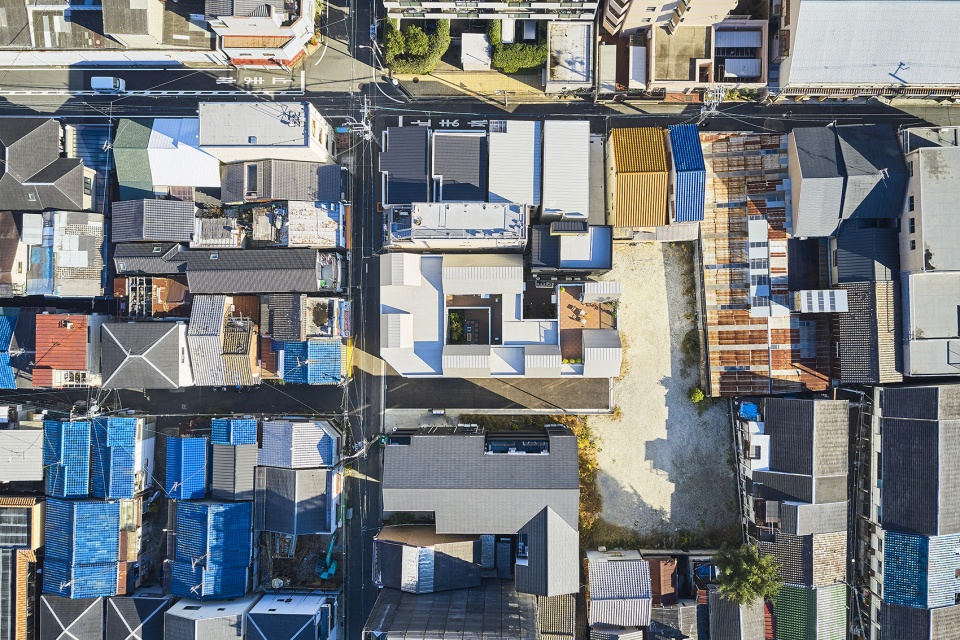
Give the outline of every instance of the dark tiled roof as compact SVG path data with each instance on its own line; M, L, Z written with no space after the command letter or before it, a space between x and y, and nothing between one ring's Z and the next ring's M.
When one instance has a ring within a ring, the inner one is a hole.
M384 509L391 511L435 511L438 533L515 533L548 505L573 528L577 528L579 491L576 438L568 432L551 438L549 455L526 456L485 454L485 437L481 435L415 435L408 446L386 447L382 482Z
M835 178L844 176L843 160L836 134L832 128L826 127L803 127L793 129L792 134L797 147L798 160L803 179L814 178Z
M318 251L310 249L249 249L245 250L203 250L186 252L188 286L193 293L231 293L294 292L314 292L319 290L318 275Z
M837 343L839 379L844 382L859 384L884 384L902 381L902 351L900 347L900 331L899 294L897 282L888 280L872 282L840 283L837 288L847 291L848 311L834 315L834 333Z
M304 324L302 318L303 294L270 294L264 297L265 303L261 305L261 333L266 334L277 340L298 342L305 340Z
M127 243L115 245L113 257L116 271L119 274L134 275L172 275L186 273L186 262L185 253L182 245L174 243Z
M939 386L929 386L894 388L884 389L883 398L883 416L888 417L928 420L953 420L960 419L960 385L941 385Z
M141 322L137 323L109 323L102 326L101 364L104 388L176 389L180 386L181 351L186 348L179 338L178 323L160 322Z
M39 605L40 640L101 640L103 636L104 598L72 599L50 595L43 595Z
M428 172L428 128L417 126L393 127L387 130L387 149L379 154L380 171L387 173L387 192L383 197L388 201L383 204L398 205L429 201L430 182Z
M142 640L163 640L163 620L165 611L173 601L169 598L125 597L112 597L107 600L106 609L106 632L103 640L132 640L130 636L130 629L136 630L136 637Z
M528 561L526 566L517 565L515 569L516 575L516 588L520 592L549 597L577 593L579 589L579 540L577 528L567 523L552 508L546 507L520 529L520 533L526 535L529 543Z
M429 594L409 594L398 590L386 588L381 590L365 625L363 637L402 638L406 640L461 640L465 638L483 638L487 640L537 640L536 596L517 593L513 587L512 581L487 579L480 587Z
M256 196L251 196L249 200L277 200L323 202L337 202L341 200L342 174L341 165L283 160L263 160L256 163L258 175L259 190ZM232 163L223 165L221 170L222 200L226 203L240 203L246 201L245 174L248 163Z
M326 533L332 528L328 517L327 498L331 473L326 469L291 469L275 467L260 466L255 469L255 483L254 498L256 519L255 524L256 531L270 531L292 535L300 535Z
M559 268L560 262L560 237L551 235L549 225L533 225L530 230L530 264L533 269L542 268Z
M907 176L898 140L892 126L883 124L839 126L835 128L841 149L847 179L844 197L842 217L846 219L855 218L898 218L901 213Z
M0 207L18 210L37 211L48 209L83 210L83 162L78 158L60 158L60 145L61 127L59 122L51 119L14 118L0 121L0 151L7 157L0 178Z
M139 200L115 202L112 206L113 242L139 241L162 242L189 242L194 230L194 206L192 202L174 200L143 199Z
M485 201L487 196L487 136L456 134L434 134L433 172L442 176L442 201Z
M572 640L576 635L576 596L569 594L550 597L537 597L537 622L539 637L543 640L561 640L565 638Z
M248 613L247 640L317 640L317 631L315 619L315 615L283 613Z
M124 35L143 35L150 34L151 29L149 3L136 2L140 7L133 7L134 3L130 0L103 0L103 27L105 33ZM164 11L161 5L159 12Z
M768 398L765 403L765 433L770 434L770 470L788 473L821 476L845 475L847 471L847 445L849 429L848 402L844 401L804 400Z
M27 3L21 0L7 0L1 4L5 12L5 20L0 25L0 47L30 48L31 44Z

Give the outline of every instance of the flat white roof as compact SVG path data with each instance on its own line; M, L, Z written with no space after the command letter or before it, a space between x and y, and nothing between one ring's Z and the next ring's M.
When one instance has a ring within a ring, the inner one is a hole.
M591 69L592 63L591 49L594 43L592 32L592 22L579 22L549 21L548 26L548 45L550 53L548 61L548 81L557 83L578 84L590 84L592 73Z
M225 103L203 102L199 105L200 132L200 145L221 146L249 146L302 147L307 145L310 128L310 111L308 103L292 102L245 102Z
M482 33L463 33L461 37L461 62L465 71L476 71L489 70L491 66L491 46L486 35Z
M410 208L410 236L415 237L475 237L479 239L486 238L519 238L524 236L526 223L525 211L521 205L506 203L493 203L451 202L449 203L414 203ZM399 220L398 211L402 206L393 210L393 220Z
M550 214L561 214L565 217L585 219L589 216L590 130L590 122L578 120L548 120L544 124L543 212Z
M154 118L147 151L153 184L159 186L216 187L221 187L220 161L199 148L199 134L200 122L199 118Z
M299 594L271 593L264 596L248 613L253 614L269 613L274 614L311 615L317 614L320 610L321 606L330 600L329 596L314 594Z
M921 216L919 247L929 256L925 259L938 271L960 270L960 248L956 239L960 236L960 218L957 214L957 203L960 199L960 147L932 147L918 149L919 162L914 164L914 170L920 172L913 180L919 180L920 193L918 200L919 211L904 213L904 217ZM903 227L908 226L904 220Z
M933 0L803 0L800 4L797 22L791 40L788 77L781 79L786 85L960 85L960 65L955 64L960 46L960 2Z
M903 275L905 285L904 291L909 297L909 317L908 338L934 339L939 338L960 338L957 310L960 305L960 272L951 272L926 272Z
M241 598L213 601L199 601L188 599L181 599L168 610L166 614L194 620L202 620L241 615L250 610L259 598L261 594L253 594Z

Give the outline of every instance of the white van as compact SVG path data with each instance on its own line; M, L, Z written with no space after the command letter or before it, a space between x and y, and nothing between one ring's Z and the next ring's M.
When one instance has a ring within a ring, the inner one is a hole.
M102 94L117 94L125 92L125 80L114 77L91 77L91 88L94 92Z

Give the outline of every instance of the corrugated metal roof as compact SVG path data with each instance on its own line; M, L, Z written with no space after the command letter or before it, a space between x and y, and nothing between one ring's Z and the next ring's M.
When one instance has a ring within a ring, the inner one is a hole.
M614 129L611 133L611 143L613 147L615 189L613 203L613 225L621 227L636 227L657 226L667 224L667 199L668 181L665 142L662 128L651 128Z
M753 58L726 58L724 62L724 78L761 78L762 60Z
M112 215L112 242L138 241L165 242L189 242L194 231L194 203L185 201L150 199L114 202L111 209Z
M715 48L760 48L762 45L763 35L760 29L746 30L719 29L715 31Z
M283 342L274 347L275 351L283 349L283 365L282 376L284 380L295 383L317 385L339 385L344 379L344 346L340 338L311 338L302 342Z
M68 314L37 314L35 322L35 338L36 354L34 358L36 367L63 370L87 371L87 362L88 320L86 315Z
M523 272L523 257L518 254L502 254L462 255L448 254L443 256L442 269L442 284L444 293L462 295L496 293L518 290L522 286Z
M542 206L544 215L581 217L586 218L589 214L589 199L590 125L588 121L563 121L549 120L544 123L543 152L544 156L543 169L543 185Z
M537 121L504 120L491 122L489 136L489 202L512 202L534 206L539 206L541 202L541 123Z
M605 624L617 626L649 626L652 601L649 567L649 563L644 560L618 560L606 561L589 561L589 624Z
M699 171L705 171L705 164L697 124L682 124L680 125L672 125L668 127L674 170L678 172Z

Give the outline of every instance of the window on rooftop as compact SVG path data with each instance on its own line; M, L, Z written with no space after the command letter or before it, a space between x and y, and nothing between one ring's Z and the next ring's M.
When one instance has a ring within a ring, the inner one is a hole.
M245 166L245 191L247 196L254 196L258 194L258 165L255 163L250 163Z
M908 199L908 208L910 212L914 211L915 206L914 197L912 194Z
M35 202L36 200L36 195L33 193L28 193L27 196L28 201Z
M219 256L218 252L211 252L209 256L209 259L212 260L216 260L220 257Z
M914 174L913 169L913 161L908 161L907 166L908 164L908 168L909 176L913 177Z
M153 247L152 248L152 253L159 253L162 251L162 247L160 246L155 246Z
M257 144L257 137L255 136L248 136L248 143L253 145Z
M915 234L915 218L910 218L909 221L909 233L913 234L914 232Z
M186 605L183 610L200 610L202 606L196 605Z
M658 7L656 6L647 6L646 11L649 12L656 12L658 9Z
M914 240L910 240L909 243L909 249L912 251L916 249L916 241Z

